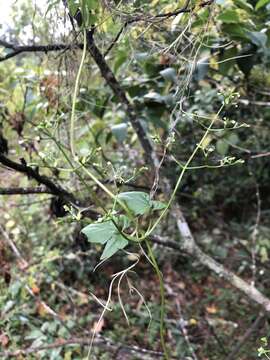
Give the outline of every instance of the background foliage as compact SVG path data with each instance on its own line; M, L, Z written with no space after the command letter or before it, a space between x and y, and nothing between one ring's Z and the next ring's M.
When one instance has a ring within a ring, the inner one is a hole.
M91 0L82 2L67 1L70 14L74 17L80 3L85 27L96 26L95 41L103 54L109 49L106 60L129 98L161 158L167 148L162 169L172 183L176 182L181 169L208 126L208 118L219 111L221 95L233 91L241 95L236 102L230 102L217 120L218 131L209 134L192 165L195 169L188 171L176 196L199 244L212 256L269 296L269 237L270 175L269 171L270 71L270 1L218 0L208 6L193 0L189 5L193 11L153 22L129 20L139 17L169 13L184 6L184 1L106 1ZM1 306L0 343L3 352L46 345L71 338L88 338L98 321L102 309L91 297L92 293L105 303L111 275L130 265L133 256L120 251L100 268L93 272L101 257L102 245L89 243L80 230L92 221L83 216L86 210L99 214L112 208L112 202L85 174L80 167L71 163L69 127L74 84L82 53L76 47L55 52L24 52L0 63L0 152L17 162L25 163L75 195L81 202L77 208L48 193L10 196L0 195L1 216L0 259L1 272L0 301ZM178 359L227 359L231 351L258 316L261 309L187 255L156 245L154 250L163 273L165 285L167 342L173 356ZM129 123L129 115L101 76L95 62L88 56L85 60L76 107L75 145L81 162L115 193L141 191L150 194L154 177L147 168L137 136ZM107 313L99 324L97 337L101 345L93 347L92 356L98 359L120 359L157 358L159 353L135 351L134 346L160 352L158 279L145 257L136 267L136 275L131 275L132 282L144 297L134 291L129 295L127 284L121 288L121 295L130 323L129 331L118 300L117 289L113 290L113 311ZM17 45L28 44L81 44L83 34L75 33L61 1L47 1L46 6L26 0L13 4L9 27L2 25L1 40ZM19 355L19 359L82 359L87 353L88 345L75 343L67 346L41 349L38 353ZM236 359L256 359L261 336L269 336L268 321L264 318L237 354ZM0 188L36 187L37 181L1 165ZM157 235L179 241L174 222L167 216L155 231ZM5 242L11 238L22 255L16 258ZM167 195L158 187L155 198L161 204L169 200ZM141 226L146 228L149 218L156 218L158 211L141 217ZM1 59L11 53L1 42ZM230 167L231 158L245 160ZM138 249L131 244L126 250L133 252ZM140 212L132 199L131 209ZM148 310L153 314L150 326Z

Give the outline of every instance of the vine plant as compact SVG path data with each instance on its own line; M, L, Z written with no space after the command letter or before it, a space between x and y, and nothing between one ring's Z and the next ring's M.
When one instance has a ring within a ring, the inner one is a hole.
M73 95L71 116L70 119L70 147L73 160L76 164L76 169L81 168L89 178L107 195L112 199L111 208L109 211L104 209L104 216L83 228L82 231L86 236L89 242L99 244L104 246L101 258L101 264L111 257L117 252L124 249L130 243L137 245L139 250L145 255L157 274L160 286L160 338L165 360L170 360L170 355L165 343L165 330L164 326L165 310L165 298L163 278L153 251L150 239L150 236L161 222L168 212L172 204L181 185L182 180L186 172L190 169L200 168L205 166L193 167L190 166L195 157L201 149L206 157L209 149L210 135L211 131L218 131L214 126L224 110L225 106L232 103L238 94L232 91L228 94L221 94L221 104L219 109L215 115L210 118L209 125L205 127L203 135L201 139L196 145L192 153L184 165L175 160L181 170L175 186L166 204L155 200L147 193L139 191L124 192L115 194L97 178L93 172L89 170L82 159L77 156L75 145L76 104L79 90L79 86L87 51L87 29L92 28L96 20L96 14L98 10L98 0L67 0L69 12L73 18L79 10L82 17L80 29L83 35L83 49L79 69L77 73ZM126 269L114 274L109 289L109 295L105 305L94 296L94 298L104 307L99 322L107 310L111 310L110 303L113 285L118 279L118 298L124 314L127 320L128 320L121 298L119 289L123 278L136 266L139 260L139 254L133 254L134 263ZM241 161L234 158L224 158L219 164L205 167L214 168L236 164ZM160 214L152 224L152 220L154 213L160 211ZM142 226L142 218L148 220L148 227ZM129 283L131 289L136 291L143 299L142 295ZM196 114L192 114L196 121L201 117ZM143 244L145 244L148 254L143 250ZM231 129L238 128L237 123ZM91 344L95 335L95 329L94 331ZM224 120L224 128L227 128Z
M266 360L267 359L269 360L270 358L270 351L268 347L268 341L266 337L262 337L264 338L261 338L261 342L262 344L260 348L258 350L258 355L259 357L264 356Z

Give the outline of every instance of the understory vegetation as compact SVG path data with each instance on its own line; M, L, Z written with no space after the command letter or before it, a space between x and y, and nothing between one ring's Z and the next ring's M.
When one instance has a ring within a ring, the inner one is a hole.
M39 1L17 0L0 6L0 108L0 359L32 359L69 360L73 359L126 360L145 359L240 360L269 359L270 262L270 0L160 0L47 0Z

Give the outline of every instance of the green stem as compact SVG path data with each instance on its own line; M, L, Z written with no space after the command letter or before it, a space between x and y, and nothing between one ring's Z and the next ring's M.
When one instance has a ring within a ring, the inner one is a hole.
M177 182L169 200L165 208L159 217L150 229L150 230L146 232L144 236L140 239L141 241L148 237L153 231L163 218L165 216L171 205L179 188L184 175L190 164L198 151L201 147L204 141L208 135L211 129L218 117L224 107L225 104L223 103L218 112L213 118L209 126L205 132L199 143L197 145L189 158L185 164L182 168L182 170L178 178Z
M82 166L82 168L87 175L111 198L119 204L126 212L129 217L133 217L125 204L105 186L96 178L94 174L87 169L84 165L80 163L76 155L75 149L74 140L76 113L76 104L79 86L80 80L85 59L86 55L87 43L86 32L86 28L83 31L84 38L83 39L83 51L81 60L78 72L76 78L74 92L73 94L72 107L70 123L70 146L73 159Z
M149 256L150 259L158 277L160 289L160 339L162 348L164 355L164 359L166 360L170 360L170 357L166 346L164 332L165 334L165 325L164 327L165 319L165 294L163 277L161 272L159 268L149 241L146 238L145 242L148 250Z

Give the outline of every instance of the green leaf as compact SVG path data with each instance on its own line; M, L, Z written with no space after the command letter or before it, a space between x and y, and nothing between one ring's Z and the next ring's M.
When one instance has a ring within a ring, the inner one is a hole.
M130 192L120 193L118 196L119 199L124 202L129 209L136 215L142 215L150 211L151 210L159 210L164 209L166 205L164 203L157 201L151 200L149 194L143 192L135 191L134 192Z
M237 134L230 134L227 138L227 140L230 144L235 145L239 142L239 138Z
M117 72L119 68L120 68L122 64L123 65L128 58L127 53L127 52L123 50L119 50L115 56L114 69L115 72Z
M118 226L123 230L121 231L123 231L130 226L130 219L125 215L122 214L116 218Z
M241 24L228 24L224 23L224 24L222 27L223 32L227 33L232 39L240 40L244 39L248 39L247 34L246 35L247 29Z
M108 241L101 256L101 260L106 259L110 257L115 254L118 250L122 249L128 245L128 241L119 233L118 234L114 234L112 238L108 240Z
M223 156L227 154L229 148L229 144L227 143L223 140L218 140L216 144L216 148L219 154Z
M265 47L268 39L266 34L262 32L256 31L252 32L248 32L247 34L250 39L254 45L258 46L259 47Z
M162 104L166 102L166 101L165 97L160 94L153 91L150 92L145 95L144 96L144 100L147 102L152 102Z
M85 227L81 230L87 237L89 242L94 243L103 244L101 245L107 244L106 245L101 256L101 259L109 258L119 250L123 248L128 245L128 240L124 238L118 230L114 223L110 220L98 223L91 224ZM129 226L129 219L124 215L119 215L121 216L114 219L122 230Z
M149 53L147 52L142 52L138 53L135 53L134 56L135 60L140 61L144 61L148 59L149 57Z
M163 69L165 70L160 71L160 75L167 81L171 81L172 82L176 81L176 72L174 68L168 67L170 68Z
M254 11L253 7L250 3L245 0L234 0L234 4L238 6L240 8L245 10L249 12L252 11Z
M96 10L98 8L99 2L98 0L85 0L86 5L89 10Z
M240 21L239 15L238 14L235 10L229 9L228 9L224 11L218 16L218 20L222 21L224 23L239 23Z
M96 223L88 225L81 230L81 232L87 236L89 242L95 243L104 244L110 239L112 238L116 231L117 233L118 231L114 224L111 220L108 221L103 222L99 223Z
M256 3L255 10L258 10L268 4L270 4L270 0L260 0Z
M202 58L197 62L195 70L193 75L193 79L196 81L200 81L204 79L207 74L208 70L209 70L209 66L208 61L209 63L209 58Z
M152 210L161 210L165 208L166 206L167 205L162 202L158 201L151 201L151 206Z
M224 53L220 56L219 61L220 61L219 66L219 70L222 75L228 75L229 70L232 68L235 63L235 61L234 57L238 56L237 55L237 51L236 47L232 47L224 51Z
M135 191L133 192L128 192L120 193L117 197L126 204L127 207L136 215L142 215L147 212L151 209L151 205L150 198L149 194L142 192Z
M123 142L126 138L127 134L127 130L128 126L126 123L121 123L123 124L118 124L111 127L112 132L113 134L116 138L119 143Z
M75 16L78 9L78 2L74 0L67 0L68 8L71 16L73 17Z

